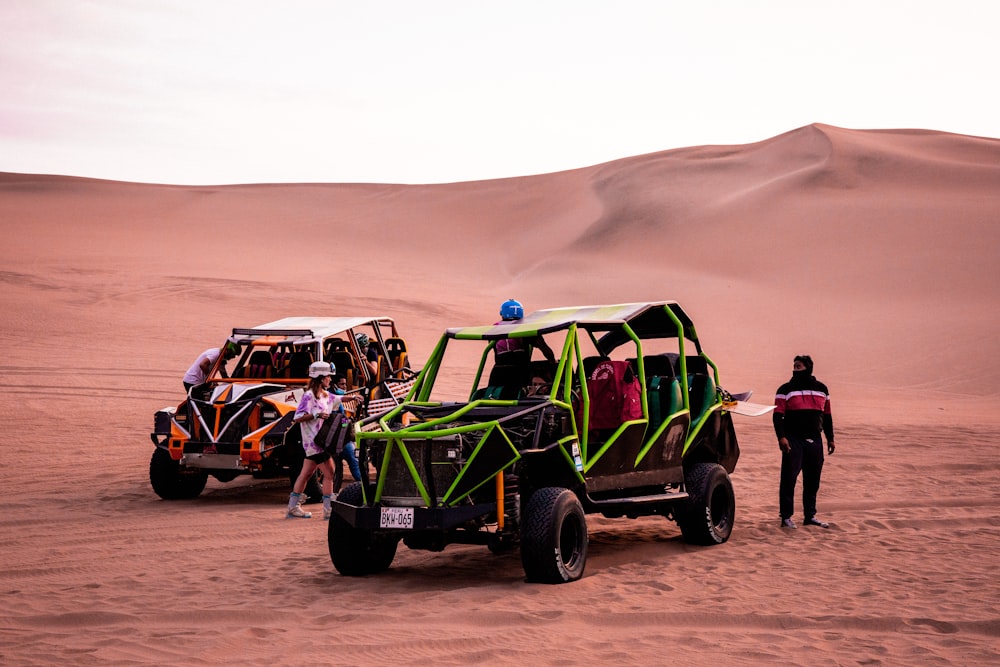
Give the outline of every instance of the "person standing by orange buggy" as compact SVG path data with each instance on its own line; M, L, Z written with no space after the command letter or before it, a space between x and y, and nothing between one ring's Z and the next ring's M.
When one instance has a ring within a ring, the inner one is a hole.
M332 511L333 483L335 471L331 454L315 441L324 421L334 414L340 414L341 400L339 396L329 390L332 376L336 373L332 363L319 361L311 364L308 371L309 377L308 387L298 405L294 417L294 423L300 424L302 443L305 453L302 469L294 484L288 501L287 518L311 518L312 514L302 509L303 493L308 482L318 467L322 472L323 516L324 520L329 520Z

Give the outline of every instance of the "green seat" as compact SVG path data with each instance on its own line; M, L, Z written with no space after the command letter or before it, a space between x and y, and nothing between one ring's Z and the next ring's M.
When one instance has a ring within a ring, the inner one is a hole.
M665 414L670 415L683 409L683 400L681 386L677 378L669 378L670 382L668 394L669 398L667 410Z
M506 390L504 386L489 386L477 389L471 396L471 400L516 400L520 398L520 391L516 396L512 396L510 391Z
M647 397L651 429L655 430L672 414L683 408L681 389L678 379L672 377L666 377L654 376L649 379Z
M713 375L703 374L696 374L689 377L689 392L691 416L691 423L693 424L700 418L707 408L714 404L716 399L716 387Z

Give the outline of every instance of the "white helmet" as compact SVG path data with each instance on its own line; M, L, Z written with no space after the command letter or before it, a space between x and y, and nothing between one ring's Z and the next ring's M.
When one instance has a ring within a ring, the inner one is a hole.
M310 378L316 378L334 375L336 374L336 368L332 362L320 361L311 363L308 373Z

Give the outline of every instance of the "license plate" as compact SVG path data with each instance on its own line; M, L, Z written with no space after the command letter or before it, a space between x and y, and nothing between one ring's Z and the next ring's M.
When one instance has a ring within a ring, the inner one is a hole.
M394 507L382 507L380 514L380 528L399 529L413 529L413 508L407 507L402 508Z

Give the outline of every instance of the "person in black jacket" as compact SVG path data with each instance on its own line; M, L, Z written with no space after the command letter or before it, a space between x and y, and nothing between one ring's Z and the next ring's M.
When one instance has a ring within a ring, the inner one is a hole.
M828 387L813 376L813 361L807 354L794 357L792 379L780 386L776 392L773 422L782 456L779 498L781 524L782 528L796 528L793 518L795 485L800 471L803 478L803 494L804 525L813 525L828 528L829 524L816 518L816 501L824 460L824 455L821 434L826 436L828 453L832 455L835 450L833 425Z

